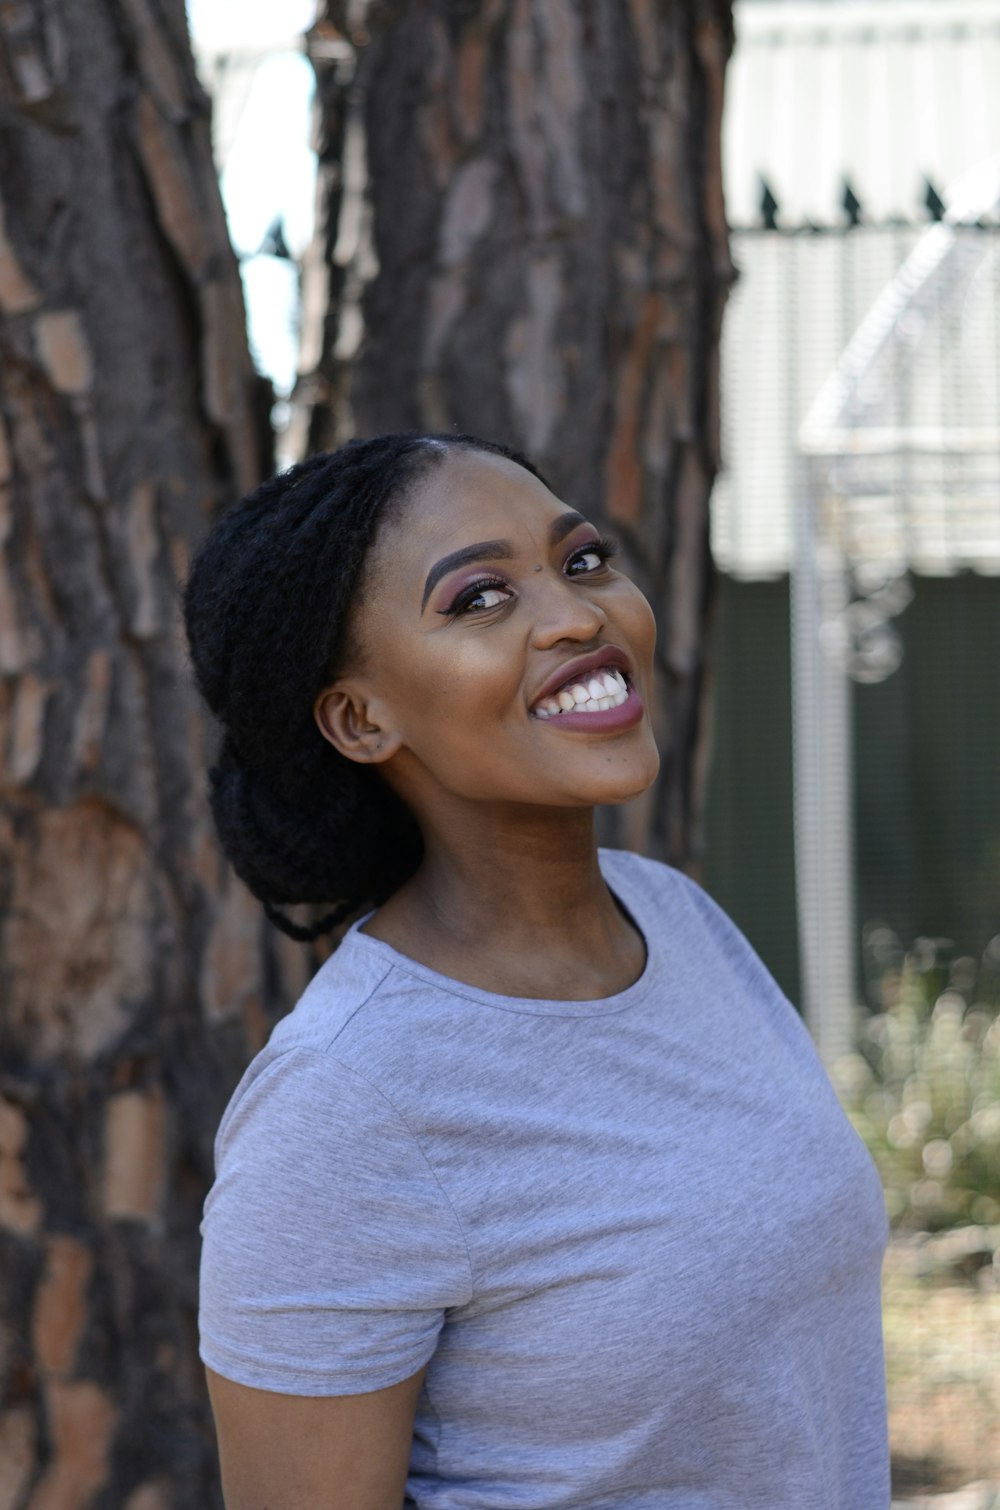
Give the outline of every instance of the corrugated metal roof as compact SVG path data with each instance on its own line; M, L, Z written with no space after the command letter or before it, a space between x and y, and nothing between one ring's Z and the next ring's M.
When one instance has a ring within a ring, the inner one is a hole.
M971 164L1000 152L1000 0L736 0L736 47L729 67L723 135L724 171L729 219L734 229L761 226L762 179L778 200L778 226L843 226L845 181L851 185L867 222L923 220L927 180L942 194Z
M851 565L944 574L964 569L1000 575L1000 229L942 225L931 228L863 228L837 236L736 233L733 252L741 271L723 330L723 468L712 497L712 540L717 562L730 575L752 579L782 574L792 565L795 508L817 510L825 538ZM878 331L886 304L895 305L889 330ZM953 242L933 259L926 254L950 236Z

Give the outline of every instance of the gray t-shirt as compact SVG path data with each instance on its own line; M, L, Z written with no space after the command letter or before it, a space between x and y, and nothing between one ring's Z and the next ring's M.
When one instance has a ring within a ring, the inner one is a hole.
M206 1205L201 1286L202 1359L222 1376L266 1390L312 1396L368 1392L396 1383L430 1362L416 1418L406 1496L420 1510L885 1510L890 1493L879 1289L887 1219L875 1168L842 1112L801 1021L739 932L702 890L676 870L623 852L602 851L603 876L643 933L649 954L643 975L623 993L591 1002L504 998L448 979L353 928L243 1077L218 1132L216 1182Z

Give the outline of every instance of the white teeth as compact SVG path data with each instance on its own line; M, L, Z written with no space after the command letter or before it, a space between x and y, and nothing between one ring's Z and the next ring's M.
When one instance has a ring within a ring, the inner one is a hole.
M534 711L536 716L545 719L557 716L561 713L582 710L592 712L601 711L620 706L627 700L629 693L628 685L623 674L615 669L599 673L586 683L576 683L543 700Z

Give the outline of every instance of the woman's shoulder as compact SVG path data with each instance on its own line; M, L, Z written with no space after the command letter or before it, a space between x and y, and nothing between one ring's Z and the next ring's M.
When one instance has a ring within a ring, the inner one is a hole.
M698 883L679 869L663 862L623 850L600 849L599 853L602 873L611 890L628 911L647 938L669 941L670 964L673 973L689 964L699 973L716 961L735 953L753 955L749 945L729 918Z
M326 1051L345 1034L360 1012L384 999L392 968L391 963L374 951L366 948L356 926L348 930L341 942L310 979L290 1012L278 1022L272 1032L268 1047L278 1051L295 1047Z
M286 1103L299 1099L315 1107L348 1094L371 1097L375 1106L383 1099L403 1114L410 1109L413 1085L421 1083L421 1073L432 1076L436 1031L455 1009L448 993L434 990L416 969L407 969L405 960L353 926L304 988L291 1010L276 1022L266 1043L254 1057L232 1096L221 1131L233 1123L237 1109L268 1105L280 1120Z
M599 857L602 873L612 889L619 888L655 902L677 906L706 896L701 887L681 870L664 862L631 851L601 847Z
M662 907L668 907L672 913L686 915L731 944L737 938L743 948L750 947L730 918L699 882L678 868L663 862L628 851L602 848L599 852L602 873L612 889L620 888L623 900L631 904L633 898L645 905L660 909L659 916L662 921Z
M645 931L669 940L671 970L684 972L703 984L723 970L727 979L739 985L741 995L758 1004L781 1031L803 1048L808 1040L800 1018L739 926L698 882L673 866L623 850L600 850L602 874Z

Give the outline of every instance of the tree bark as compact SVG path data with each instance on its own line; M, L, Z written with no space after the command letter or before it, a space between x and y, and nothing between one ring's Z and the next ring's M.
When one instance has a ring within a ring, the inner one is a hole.
M2 940L0 1044L0 1510L153 1509L221 1505L194 1324L199 1210L211 1176L211 1140L227 1095L276 1010L304 985L305 957L261 924L259 908L221 864L203 795L208 732L186 670L176 589L212 511L254 484L268 460L267 400L247 355L241 292L211 161L208 103L194 75L181 0L41 0L0 6L0 809Z
M332 448L352 434L401 428L470 430L518 446L536 460L561 498L619 535L625 566L653 603L659 626L654 720L663 760L660 780L646 799L602 816L606 839L697 869L705 760L706 630L712 595L707 504L718 461L718 345L723 306L732 276L721 186L720 133L724 71L732 40L731 0L327 0L309 40L318 80L321 224L305 278L306 311L326 310L325 321L307 320L299 396L298 449Z

